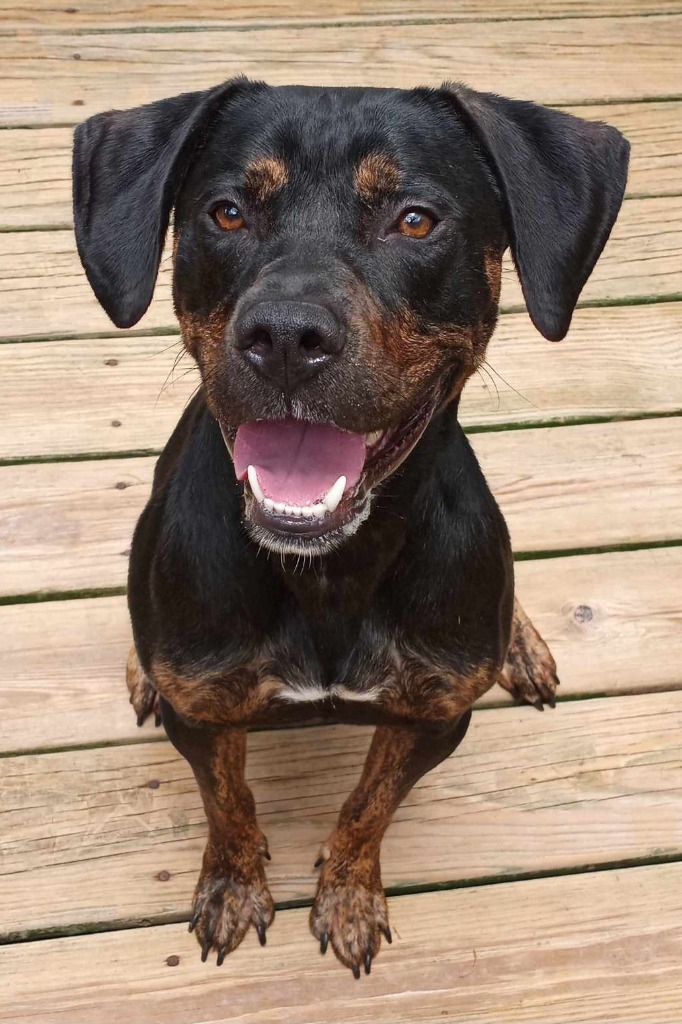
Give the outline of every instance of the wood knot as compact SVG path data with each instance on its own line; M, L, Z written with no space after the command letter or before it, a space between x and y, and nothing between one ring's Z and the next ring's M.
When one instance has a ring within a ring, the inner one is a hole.
M574 619L576 622L581 624L592 621L594 614L592 609L590 606L582 604L576 607L573 614Z
M180 962L179 956L175 955L170 955L165 962L168 966L173 967L178 966Z
M171 876L167 870L163 870L158 873L156 877L159 881L163 882L167 882Z

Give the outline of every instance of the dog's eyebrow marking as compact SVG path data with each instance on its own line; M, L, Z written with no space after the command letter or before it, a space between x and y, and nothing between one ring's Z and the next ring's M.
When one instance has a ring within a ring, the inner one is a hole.
M272 156L258 159L247 165L245 172L245 186L254 196L259 201L264 202L270 199L280 191L287 184L289 177L287 165L281 157Z
M362 158L355 171L355 190L364 201L371 201L379 199L397 190L401 179L400 169L395 161L390 155L382 153L371 153Z

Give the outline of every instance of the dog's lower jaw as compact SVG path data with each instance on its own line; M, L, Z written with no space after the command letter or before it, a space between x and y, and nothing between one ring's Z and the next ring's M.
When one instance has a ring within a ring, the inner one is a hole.
M249 536L259 549L264 549L281 556L290 555L305 559L325 556L337 549L357 532L360 527L369 517L374 496L372 492L367 492L351 518L337 528L318 535L313 535L276 533L251 519L249 512L249 504L255 500L250 496L245 498L246 507L243 521Z

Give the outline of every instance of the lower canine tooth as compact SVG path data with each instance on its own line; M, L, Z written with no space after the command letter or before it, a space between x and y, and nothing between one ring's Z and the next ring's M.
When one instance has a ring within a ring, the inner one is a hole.
M368 446L373 446L378 443L381 439L383 435L384 431L380 430L376 430L378 431L373 431L367 434L365 438L365 441Z
M333 513L339 505L345 489L347 480L346 476L341 476L329 490L322 500L322 502L326 507L329 513Z

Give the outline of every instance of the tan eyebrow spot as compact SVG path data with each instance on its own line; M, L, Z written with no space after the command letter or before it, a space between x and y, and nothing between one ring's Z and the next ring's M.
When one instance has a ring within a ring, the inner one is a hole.
M357 166L355 174L355 190L362 199L368 201L375 200L396 190L399 186L401 177L399 168L393 158L386 154L378 153L373 153L364 157Z
M264 202L271 198L287 184L289 176L288 169L284 160L279 157L263 157L249 164L246 168L246 188L251 191L257 200Z

